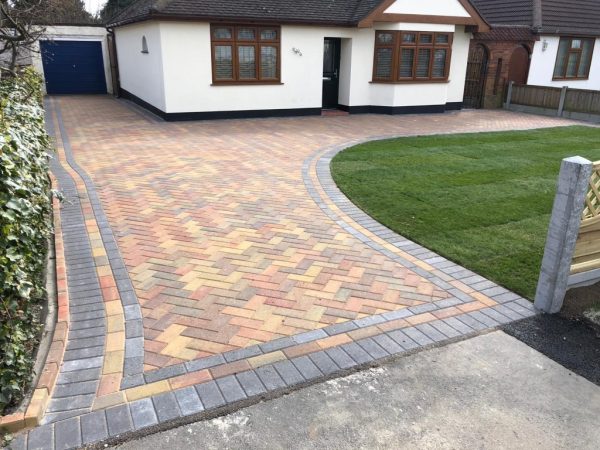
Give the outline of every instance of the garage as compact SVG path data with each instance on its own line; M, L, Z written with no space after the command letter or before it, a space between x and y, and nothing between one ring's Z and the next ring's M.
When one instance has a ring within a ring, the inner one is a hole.
M102 45L101 41L81 40L54 40L50 41L40 41L40 47L44 74L46 85L47 94L105 94L107 90Z

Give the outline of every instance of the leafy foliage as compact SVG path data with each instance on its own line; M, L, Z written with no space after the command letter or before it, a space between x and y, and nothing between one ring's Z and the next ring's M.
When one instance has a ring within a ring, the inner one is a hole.
M47 241L51 233L51 210L50 183L48 175L48 150L50 143L44 128L44 116L41 100L41 78L32 69L28 69L15 78L8 78L0 81L0 350L0 412L19 401L31 378L34 352L41 326L39 322L40 304L45 295L44 281Z
M103 23L106 23L120 12L138 0L108 0L100 12L100 17Z

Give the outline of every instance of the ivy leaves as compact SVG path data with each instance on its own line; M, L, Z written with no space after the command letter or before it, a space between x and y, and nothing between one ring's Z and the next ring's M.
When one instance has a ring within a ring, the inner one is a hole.
M45 295L44 282L47 242L51 234L51 194L48 167L50 142L44 128L44 113L41 101L41 78L30 68L14 78L0 80L0 350L0 414L7 407L16 404L21 398L32 376L33 358L41 325L39 315L42 301Z

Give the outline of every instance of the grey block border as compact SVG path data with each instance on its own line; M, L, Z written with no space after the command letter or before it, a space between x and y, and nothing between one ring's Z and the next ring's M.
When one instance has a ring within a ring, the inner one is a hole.
M112 230L102 207L99 197L92 179L75 160L64 123L60 106L56 101L51 99L45 103L48 113L54 112L58 125L67 162L72 169L77 173L84 182L91 207L95 217L112 272L115 276L117 288L123 308L125 317L125 352L124 373L126 366L128 374L140 377L143 373L143 361L140 357L143 353L143 325L140 305L132 283L119 250ZM70 176L62 167L57 167L62 177L57 177L61 186L65 183L70 183L75 186L74 180ZM81 255L81 260L84 264L89 260L94 268L94 260L90 251L89 255ZM102 301L99 285L97 290L86 292L99 296L99 300ZM128 379L123 377L123 387L127 387ZM79 225L85 229L83 217ZM67 266L69 262L66 254ZM70 293L73 291L69 285ZM106 335L106 328L103 334Z

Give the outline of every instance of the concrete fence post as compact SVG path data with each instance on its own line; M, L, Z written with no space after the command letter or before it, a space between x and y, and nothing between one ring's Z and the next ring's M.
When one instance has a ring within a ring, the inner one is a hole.
M568 87L569 86L563 86L561 92L557 114L558 117L561 117L563 114Z
M510 81L508 86L507 99L505 104L505 108L508 110L511 104L514 81Z
M563 159L560 170L557 191L554 202L535 299L535 307L547 313L555 313L561 310L567 288L568 279L572 260L580 225L590 178L592 173L593 167L591 162L584 158L577 156Z

